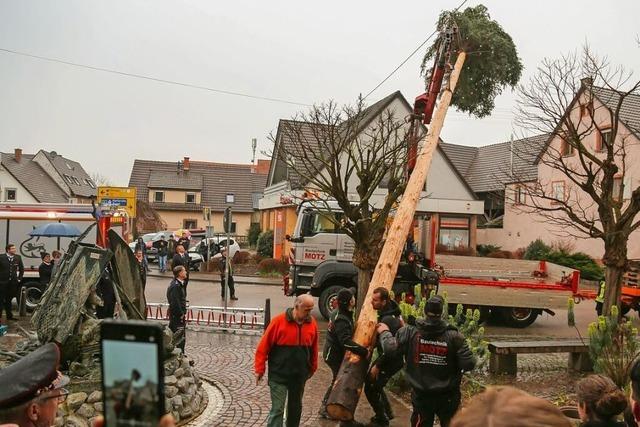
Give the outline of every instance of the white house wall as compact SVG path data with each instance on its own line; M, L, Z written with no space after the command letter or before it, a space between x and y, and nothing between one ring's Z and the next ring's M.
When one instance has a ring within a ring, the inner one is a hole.
M17 189L16 197L17 195L17 201L10 203L39 203L9 172L0 165L0 202L7 202L5 199L6 196L5 191L6 188L13 189Z

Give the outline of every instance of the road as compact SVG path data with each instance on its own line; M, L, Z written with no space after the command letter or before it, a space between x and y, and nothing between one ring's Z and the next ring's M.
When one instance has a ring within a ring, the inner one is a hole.
M538 318L534 324L524 329L516 329L490 324L485 326L485 334L489 337L507 337L554 338L578 338L578 329L583 337L587 336L588 325L596 319L594 301L584 301L574 307L577 329L567 325L567 310L557 310L555 317L545 313ZM271 311L272 315L279 313L292 305L293 298L284 296L280 286L266 285L252 285L236 284L236 296L240 299L236 301L229 301L229 306L242 307L264 307L267 298L271 299ZM188 299L191 305L214 306L223 306L220 296L220 283L194 282L188 284ZM146 289L146 297L148 302L166 302L166 290L170 280L166 278L148 277ZM312 314L318 319L320 328L326 330L326 324L316 305Z

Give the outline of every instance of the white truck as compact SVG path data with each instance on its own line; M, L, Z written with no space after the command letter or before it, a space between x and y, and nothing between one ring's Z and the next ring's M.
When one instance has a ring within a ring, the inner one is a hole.
M439 266L435 264L435 254L424 257L418 256L400 261L393 289L397 299L403 292L412 302L415 285L420 283L424 293L430 288L446 293L452 307L459 303L469 307L479 308L485 317L490 314L502 319L509 326L522 328L531 325L543 311L554 314L552 310L566 307L568 298L589 298L589 293L578 292L579 271L574 270L543 261L520 260L444 255L438 255ZM298 217L293 236L286 236L291 243L289 258L290 270L284 281L285 295L297 295L308 293L319 298L319 309L326 319L334 307L337 294L341 288L357 286L357 270L352 262L354 243L350 237L340 231L329 218L329 215L341 216L340 211L332 206L331 211L320 208L309 202L303 202L298 208ZM433 232L430 239L438 239Z

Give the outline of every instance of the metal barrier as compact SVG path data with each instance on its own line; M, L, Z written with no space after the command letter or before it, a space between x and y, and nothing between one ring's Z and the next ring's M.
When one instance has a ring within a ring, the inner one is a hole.
M193 326L224 330L241 330L261 332L267 327L270 321L270 299L266 299L264 308L230 307L225 311L224 307L206 306L187 306L186 320L187 326ZM147 303L146 311L148 320L169 321L169 303Z

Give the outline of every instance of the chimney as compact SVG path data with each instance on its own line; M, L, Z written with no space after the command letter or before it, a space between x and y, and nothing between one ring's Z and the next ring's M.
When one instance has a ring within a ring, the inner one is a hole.
M183 162L183 171L189 171L190 167L190 158L188 157L184 157Z
M17 163L20 163L22 158L22 149L20 148L15 148L14 151L14 158Z

